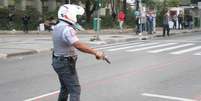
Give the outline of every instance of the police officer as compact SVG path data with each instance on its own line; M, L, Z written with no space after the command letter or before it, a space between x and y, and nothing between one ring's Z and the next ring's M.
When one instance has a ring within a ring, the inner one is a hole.
M23 31L26 33L28 33L28 26L30 18L31 17L25 14L22 18L23 26Z
M76 55L75 49L77 49L85 53L88 53L94 55L98 60L103 59L104 59L105 56L104 56L103 52L99 51L96 50L79 41L78 37L76 35L76 30L80 28L81 27L76 27L77 20L76 16L79 15L83 15L84 11L85 10L81 7L76 5L68 4L64 4L66 5L62 5L59 9L58 14L59 23L54 27L53 32L53 52L52 65L57 74L61 85L58 101L67 101L69 95L71 101L80 101L80 94L81 90L79 82L77 73L75 68L77 57L77 53Z

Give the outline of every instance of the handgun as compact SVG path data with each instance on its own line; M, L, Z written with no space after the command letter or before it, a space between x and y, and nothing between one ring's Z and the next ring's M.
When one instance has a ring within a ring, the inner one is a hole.
M105 60L108 64L112 64L111 63L107 56L104 56L103 60Z

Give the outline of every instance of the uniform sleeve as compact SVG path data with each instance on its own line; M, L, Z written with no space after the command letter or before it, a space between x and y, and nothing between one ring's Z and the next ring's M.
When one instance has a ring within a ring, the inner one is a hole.
M75 30L70 28L66 28L66 30L65 28L63 32L62 35L63 33L62 37L64 41L70 44L74 44L75 42L79 41L78 36L77 38Z

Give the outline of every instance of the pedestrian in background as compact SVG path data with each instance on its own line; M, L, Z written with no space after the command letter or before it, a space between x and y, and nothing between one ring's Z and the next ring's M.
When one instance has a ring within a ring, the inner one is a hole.
M177 14L173 15L172 19L173 25L173 29L177 29L177 15L175 15Z
M167 10L163 17L163 37L165 37L166 33L166 31L168 36L169 36L170 30L169 25L170 17L168 12Z
M192 14L188 14L187 17L188 28L191 29L192 29L193 25L193 19Z
M178 28L179 30L184 28L184 16L182 12L181 10L178 16Z
M9 13L8 18L7 16L8 22L8 29L10 30L14 30L14 14Z
M151 13L148 13L147 18L147 26L148 34L152 34L153 32L153 24L154 18Z
M91 54L95 56L98 60L102 59L105 57L103 53L104 52L98 51L96 50L79 41L78 37L76 35L76 30L81 30L76 26L77 22L77 15L83 15L85 9L80 6L75 5L71 4L64 4L66 5L62 5L59 9L58 14L59 23L54 27L52 35L53 37L53 48L52 61L52 65L54 69L58 76L60 83L60 91L58 99L58 101L67 101L69 96L70 97L69 101L80 101L80 97L81 89L76 68L77 53L76 53L75 49L77 49L85 53Z
M23 30L25 33L28 33L28 26L30 18L29 16L25 14L22 18Z
M119 27L120 27L121 32L123 32L123 26L125 19L125 13L122 11L121 10L118 14Z
M141 32L147 31L146 30L146 23L147 19L146 21L146 16L142 16L141 19Z

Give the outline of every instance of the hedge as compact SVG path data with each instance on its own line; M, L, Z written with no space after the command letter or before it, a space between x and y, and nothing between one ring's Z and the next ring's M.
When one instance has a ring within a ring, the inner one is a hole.
M29 16L30 16L30 21L28 26L30 30L34 30L37 29L38 22L39 16L40 18L40 13L35 9L31 7L27 7L27 10L25 11L17 10L17 9L13 12L15 13L11 13L9 14L9 10L6 8L0 8L0 30L12 30L10 29L22 30L22 18L25 14ZM10 19L9 21L9 15L11 15L13 16L11 21Z
M30 16L29 29L32 30L36 30L41 19L39 18L43 18L43 22L51 17L55 18L57 17L57 13L56 11L52 12L45 12L43 16L41 15L40 14L36 9L31 7L27 7L26 11L16 10L14 11L13 16L14 14L13 21L9 21L8 17L9 13L9 10L6 8L0 8L0 22L1 20L0 26L0 30L11 30L13 29L20 30L24 29L22 27L22 18L24 14ZM117 16L115 20L116 21L112 21L112 16L110 15L106 16L101 16L101 28L105 29L110 28L119 28L118 23ZM125 23L124 26L125 27L133 28L135 25L134 20L136 19L133 17L132 10L128 10ZM86 29L92 29L93 27L93 18L90 22L86 22L86 21L85 17L82 17L81 24Z

